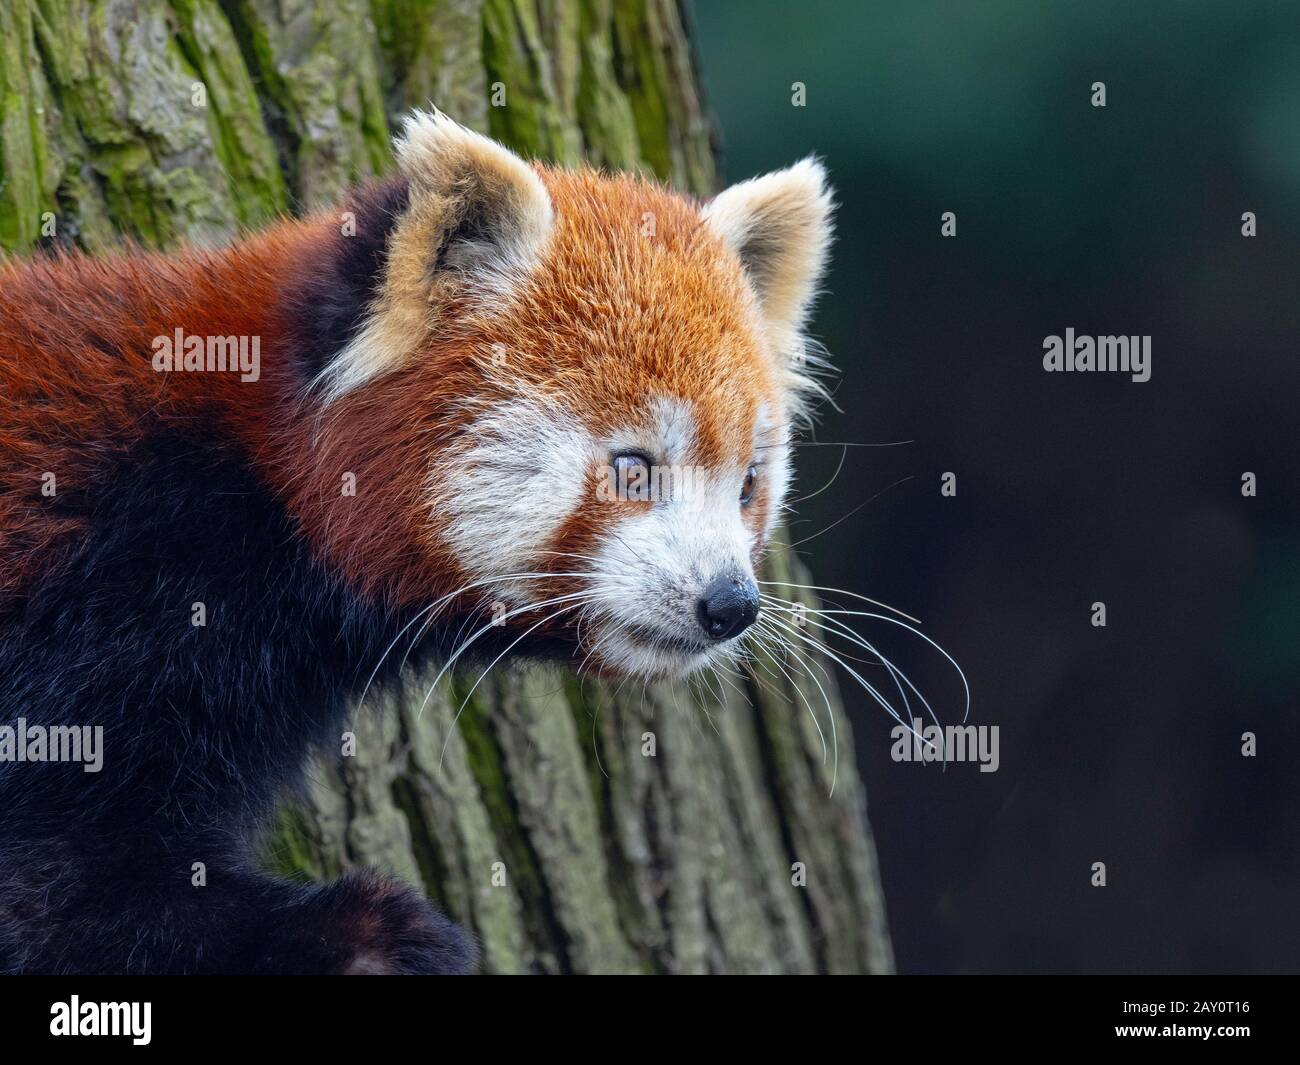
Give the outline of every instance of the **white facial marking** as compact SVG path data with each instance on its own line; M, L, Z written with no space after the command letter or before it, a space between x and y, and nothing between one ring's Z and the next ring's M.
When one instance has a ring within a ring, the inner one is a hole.
M781 510L791 479L789 428L786 418L767 404L762 404L759 409L754 432L753 451L769 502L766 514L764 536L769 537L780 518Z
M678 640L697 648L702 661L707 644L696 616L696 604L707 585L718 576L731 574L753 579L750 557L754 536L742 521L738 499L744 470L699 471L693 475L692 490L655 501L652 506L633 516L623 518L595 553L601 563L594 565L591 586L598 597L599 613L618 626L643 635L626 643L653 643L656 636L667 646Z
M592 565L591 590L596 594L597 652L602 660L623 670L645 674L688 672L724 652L705 638L696 615L696 605L707 585L722 574L753 579L751 556L756 537L744 521L739 498L749 459L717 469L686 466L697 431L689 402L663 399L653 402L648 423L619 436L631 440L650 438L655 445L642 447L655 461L674 466L669 493L635 515L622 514L594 552L600 563ZM778 475L785 479L783 462Z
M448 517L446 540L464 570L477 577L530 572L539 550L576 508L590 503L585 497L588 471L603 453L586 429L556 406L519 399L501 405L475 420L465 431L464 441L450 460L438 462L446 477L433 484L436 515ZM530 581L492 585L491 595L523 602L531 596Z
M751 454L708 469L691 465L698 430L691 402L662 396L649 401L646 418L601 440L557 405L522 397L488 410L468 426L453 458L433 482L435 517L446 522L446 540L462 567L476 579L543 570L587 573L581 589L593 597L586 607L583 652L620 671L649 676L683 674L732 654L735 641L713 642L705 637L697 617L697 603L708 585L720 575L753 580L751 559L757 541L773 527L790 478L787 424L782 412L761 406L753 430ZM606 469L613 454L639 452L671 473L655 483L662 493L636 510L592 492L590 473ZM612 507L595 544L582 551L591 558L553 559L540 553L572 514L586 507ZM757 462L769 501L764 530L754 530L747 521L739 498L750 460ZM517 607L536 600L537 582L521 580L491 584L488 595Z
M696 429L694 415L688 402L675 397L657 396L650 400L648 417L640 424L624 427L605 441L609 453L638 452L646 455L657 465L672 467L684 465L688 461L695 439Z

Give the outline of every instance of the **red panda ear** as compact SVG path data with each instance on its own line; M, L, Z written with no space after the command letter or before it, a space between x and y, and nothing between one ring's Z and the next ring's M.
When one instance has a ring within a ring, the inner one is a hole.
M414 112L394 146L399 168L409 187L408 204L389 237L382 281L364 325L319 377L328 395L337 396L401 365L437 322L439 313L450 299L464 296L500 308L540 258L554 225L553 203L541 178L529 164L496 142L459 125L440 113Z
M834 206L823 165L810 157L788 168L733 185L704 206L701 213L710 227L738 256L759 299L772 350L793 357L817 287L824 271L833 233L831 218Z
M440 113L416 112L408 118L395 147L399 168L409 182L412 211L420 213L429 227L423 251L428 255L430 270L443 269L500 274L531 267L553 228L554 214L550 196L537 172L519 157L493 140L460 126Z

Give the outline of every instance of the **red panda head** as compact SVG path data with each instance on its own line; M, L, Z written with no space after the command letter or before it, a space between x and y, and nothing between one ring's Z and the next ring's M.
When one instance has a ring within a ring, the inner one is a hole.
M831 202L821 166L812 160L732 187L704 205L641 178L537 167L437 114L411 118L396 149L409 196L387 239L382 276L367 316L344 349L327 363L317 382L331 439L347 439L350 462L388 480L382 518L338 550L384 570L406 600L433 602L459 588L521 637L532 626L601 670L649 675L686 672L731 651L759 608L755 567L778 517L789 480L789 433L815 386L807 374L801 329L824 265L830 237Z

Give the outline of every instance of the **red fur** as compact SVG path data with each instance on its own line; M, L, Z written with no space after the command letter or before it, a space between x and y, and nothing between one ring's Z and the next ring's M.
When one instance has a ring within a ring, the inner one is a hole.
M153 338L181 328L194 335L260 334L264 353L276 351L288 327L273 298L294 263L306 263L320 235L310 226L287 223L223 252L186 251L167 256L133 249L98 259L74 255L0 264L0 388L8 399L0 410L0 596L17 594L75 538L79 522L52 516L58 511L40 491L43 473L54 473L58 496L92 493L102 472L126 453L143 432L168 423L183 428L203 419L246 442L252 452L268 456L284 444L275 426L292 390L284 366L272 356L263 358L262 380L255 387L240 383L236 374L158 373L152 368Z

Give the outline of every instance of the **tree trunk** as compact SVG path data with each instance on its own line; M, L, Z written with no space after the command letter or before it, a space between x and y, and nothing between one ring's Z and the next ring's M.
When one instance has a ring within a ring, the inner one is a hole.
M372 864L419 883L479 937L486 972L882 971L891 966L878 878L846 719L828 680L829 708L815 685L780 663L761 660L737 675L682 684L612 686L542 667L493 672L456 713L477 676L456 679L425 698L429 677L413 676L375 712L355 713L356 754L319 764L309 800L285 809L267 860L288 873L321 877ZM280 213L324 205L352 181L390 166L389 134L407 108L429 104L531 156L647 170L678 186L704 195L716 181L711 127L700 99L683 11L674 0L5 0L0 6L0 246L14 251L55 243L99 250L126 236L151 245L225 240ZM820 733L831 738L830 713L840 747L836 787ZM778 548L768 575L790 581L792 558Z

